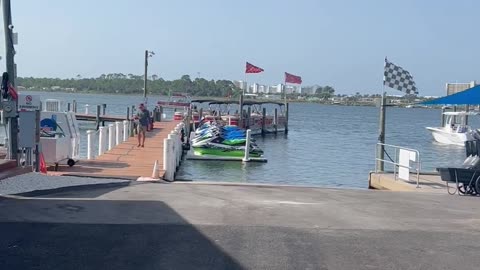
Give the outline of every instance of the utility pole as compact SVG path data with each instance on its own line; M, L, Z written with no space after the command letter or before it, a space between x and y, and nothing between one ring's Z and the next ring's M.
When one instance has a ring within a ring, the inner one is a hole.
M14 54L15 54L13 40L13 28L11 15L11 11L10 0L3 0L3 12L4 24L6 56L6 71L9 75L9 79L12 85L15 86L16 72L15 73ZM16 116L8 119L8 128L9 158L17 160L18 143L18 139L17 135L18 131L18 120ZM14 106L15 113L17 110L17 101L14 101Z
M148 64L148 57L149 53L148 50L145 50L145 55L144 72L144 98L146 102L147 92L147 80Z
M146 106L147 104L147 90L148 72L148 58L156 54L152 51L145 50L145 55L144 72L144 102Z

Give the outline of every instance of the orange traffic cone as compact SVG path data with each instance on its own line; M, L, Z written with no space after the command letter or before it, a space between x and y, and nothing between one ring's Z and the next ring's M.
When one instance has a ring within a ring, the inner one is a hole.
M42 152L41 154L40 152L39 157L39 162L40 172L46 174L47 174L47 168L46 163Z

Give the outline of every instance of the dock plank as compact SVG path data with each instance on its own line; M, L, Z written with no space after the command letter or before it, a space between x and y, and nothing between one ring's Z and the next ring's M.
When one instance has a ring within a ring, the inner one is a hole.
M169 122L158 122L154 124L154 128L151 132L147 132L147 136L144 148L137 147L138 142L136 137L130 137L129 140L118 145L111 150L93 160L81 160L74 167L63 166L59 166L58 171L48 173L54 175L70 175L94 177L120 178L136 180L141 177L151 177L154 164L157 159L160 168L159 175L163 177L163 146L164 140L179 122L177 121L171 121Z

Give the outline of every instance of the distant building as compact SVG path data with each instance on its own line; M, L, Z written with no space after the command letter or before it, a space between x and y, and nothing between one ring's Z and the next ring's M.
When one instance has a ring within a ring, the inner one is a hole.
M477 86L476 81L472 81L469 83L446 83L446 87L447 95L451 95L456 93L461 92L465 90Z
M246 91L248 90L247 87L247 82L239 80L235 80L234 82L233 80L233 84L237 87L241 89Z
M249 93L257 94L258 92L259 84L257 83L255 83L251 85L251 90L250 88L251 92Z

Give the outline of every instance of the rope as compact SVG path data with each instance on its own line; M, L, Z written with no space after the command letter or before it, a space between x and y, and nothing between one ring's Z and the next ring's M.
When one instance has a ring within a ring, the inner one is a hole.
M385 149L383 149L384 152L390 160L391 162L395 162L394 161L389 155Z

